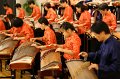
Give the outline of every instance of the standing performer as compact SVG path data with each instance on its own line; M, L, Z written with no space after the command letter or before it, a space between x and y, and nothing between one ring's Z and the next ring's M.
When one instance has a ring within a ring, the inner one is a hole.
M111 37L110 31L108 26L105 22L101 21L98 21L92 25L91 30L91 34L95 36L95 37L98 41L102 42L102 44L99 50L100 51L95 52L97 53L93 52L88 53L84 52L81 52L80 55L84 57L87 57L89 62L90 60L92 63L89 67L89 69L96 69L98 71L98 75L99 79L119 79L120 77L120 42L116 40L112 35Z
M19 12L17 17L22 18L20 19L24 19L25 15L25 11L21 8L21 4L19 3L18 2L15 6L16 8Z

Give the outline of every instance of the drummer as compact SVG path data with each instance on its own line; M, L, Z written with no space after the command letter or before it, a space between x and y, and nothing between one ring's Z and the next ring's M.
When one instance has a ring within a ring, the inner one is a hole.
M77 12L82 14L80 16L79 18L80 19L74 22L74 26L77 27L78 31L79 34L83 34L88 30L90 29L91 23L91 16L89 12L84 8L86 8L85 5L82 5L84 4L80 2L75 5L76 9Z
M89 69L96 69L98 71L98 75L99 79L119 79L120 77L120 51L119 53L120 49L120 42L115 39L110 33L109 27L108 26L105 22L101 21L98 21L92 25L91 30L91 34L95 36L94 37L99 41L103 43L102 44L99 50L100 51L95 52L97 53L93 52L88 53L84 52L81 52L80 55L84 57L89 58L87 59L93 63L93 65L92 63L89 67Z
M15 40L20 40L20 44L23 44L21 43L31 40L29 39L34 37L34 33L31 27L27 24L23 22L23 20L17 17L13 19L13 27L9 30L4 31L6 32L1 32L4 34L11 37Z
M42 37L35 38L31 38L31 41L40 40L38 41L42 41L46 44L44 45L56 44L57 42L55 33L51 27L50 26L48 21L45 17L41 17L38 21L40 24L39 28L40 27L42 30L46 30L44 32L44 36ZM38 46L33 44L32 46L34 46L41 49L45 49L48 47L44 46Z
M18 16L16 16L22 19L24 19L25 15L25 13L24 9L21 8L21 4L19 3L18 2L15 6L16 8L19 12L18 11Z
M73 11L71 7L71 6L68 5L67 0L61 0L60 2L62 7L66 8L65 9L62 17L58 19L57 18L58 23L61 23L66 21L69 22L73 22Z
M36 5L35 6L35 2L33 1L29 1L28 3L29 7L33 9L32 12L32 13L29 17L34 19L34 21L37 21L41 16L40 8Z
M114 32L116 30L117 26L116 16L112 13L109 11L108 10L108 5L106 3L102 3L104 4L99 5L99 9L101 14L102 14L102 21L103 21L108 25L111 32Z
M50 3L48 2L47 4L46 2L44 6L46 11L47 11L47 15L44 17L47 18L47 19L51 25L52 22L55 22L55 20L57 17L57 15L54 9L52 8Z

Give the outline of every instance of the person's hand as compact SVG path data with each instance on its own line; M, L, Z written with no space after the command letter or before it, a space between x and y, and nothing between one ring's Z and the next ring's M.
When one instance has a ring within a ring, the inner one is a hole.
M94 69L98 70L98 64L93 64L92 62L91 64L88 68L89 70Z
M35 42L36 38L31 38L30 40L31 42Z
M79 55L86 58L88 57L88 53L86 52L80 52Z
M54 51L57 52L63 52L63 49L62 48L58 48Z
M18 37L13 37L13 40L18 40Z
M31 44L31 46L33 46L37 48L41 48L39 46L35 44Z

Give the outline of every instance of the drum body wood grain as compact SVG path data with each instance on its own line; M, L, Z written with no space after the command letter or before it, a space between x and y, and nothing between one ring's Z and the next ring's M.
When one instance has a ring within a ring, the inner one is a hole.
M96 75L93 70L88 70L89 65L90 67L90 62L85 62L78 59L79 60L73 60L75 59L66 61L66 65L67 65L69 71L72 78L73 79L98 79Z

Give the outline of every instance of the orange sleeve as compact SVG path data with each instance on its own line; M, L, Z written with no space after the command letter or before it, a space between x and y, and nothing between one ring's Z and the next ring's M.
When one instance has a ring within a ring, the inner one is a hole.
M118 27L117 26L116 18L113 14L111 17L111 24L110 28L114 30Z
M11 14L13 14L13 12L11 8L10 8L6 11L6 15Z
M50 18L50 11L48 11L46 16L44 17L48 19Z
M65 12L63 16L63 18L67 20L67 21L71 19L73 16L72 17L73 11L71 7L70 7L66 9L67 10L63 12Z
M26 40L27 40L34 37L34 33L32 29L28 24L24 24L24 28L21 29L23 30L19 33L22 35L24 35Z
M43 35L42 39L47 45L56 43L56 37L54 35L56 34L52 34L54 33L50 30L46 30L48 31L44 32L44 37Z
M2 20L0 20L0 31L5 30L5 26Z
M39 7L35 7L34 9L33 7L33 11L31 15L34 19L34 20L38 20L41 16L40 10Z
M73 43L73 50L72 51L74 55L74 57L76 57L80 51L81 42L77 40L76 39Z
M24 10L20 10L18 17L22 19L25 17L25 11Z

